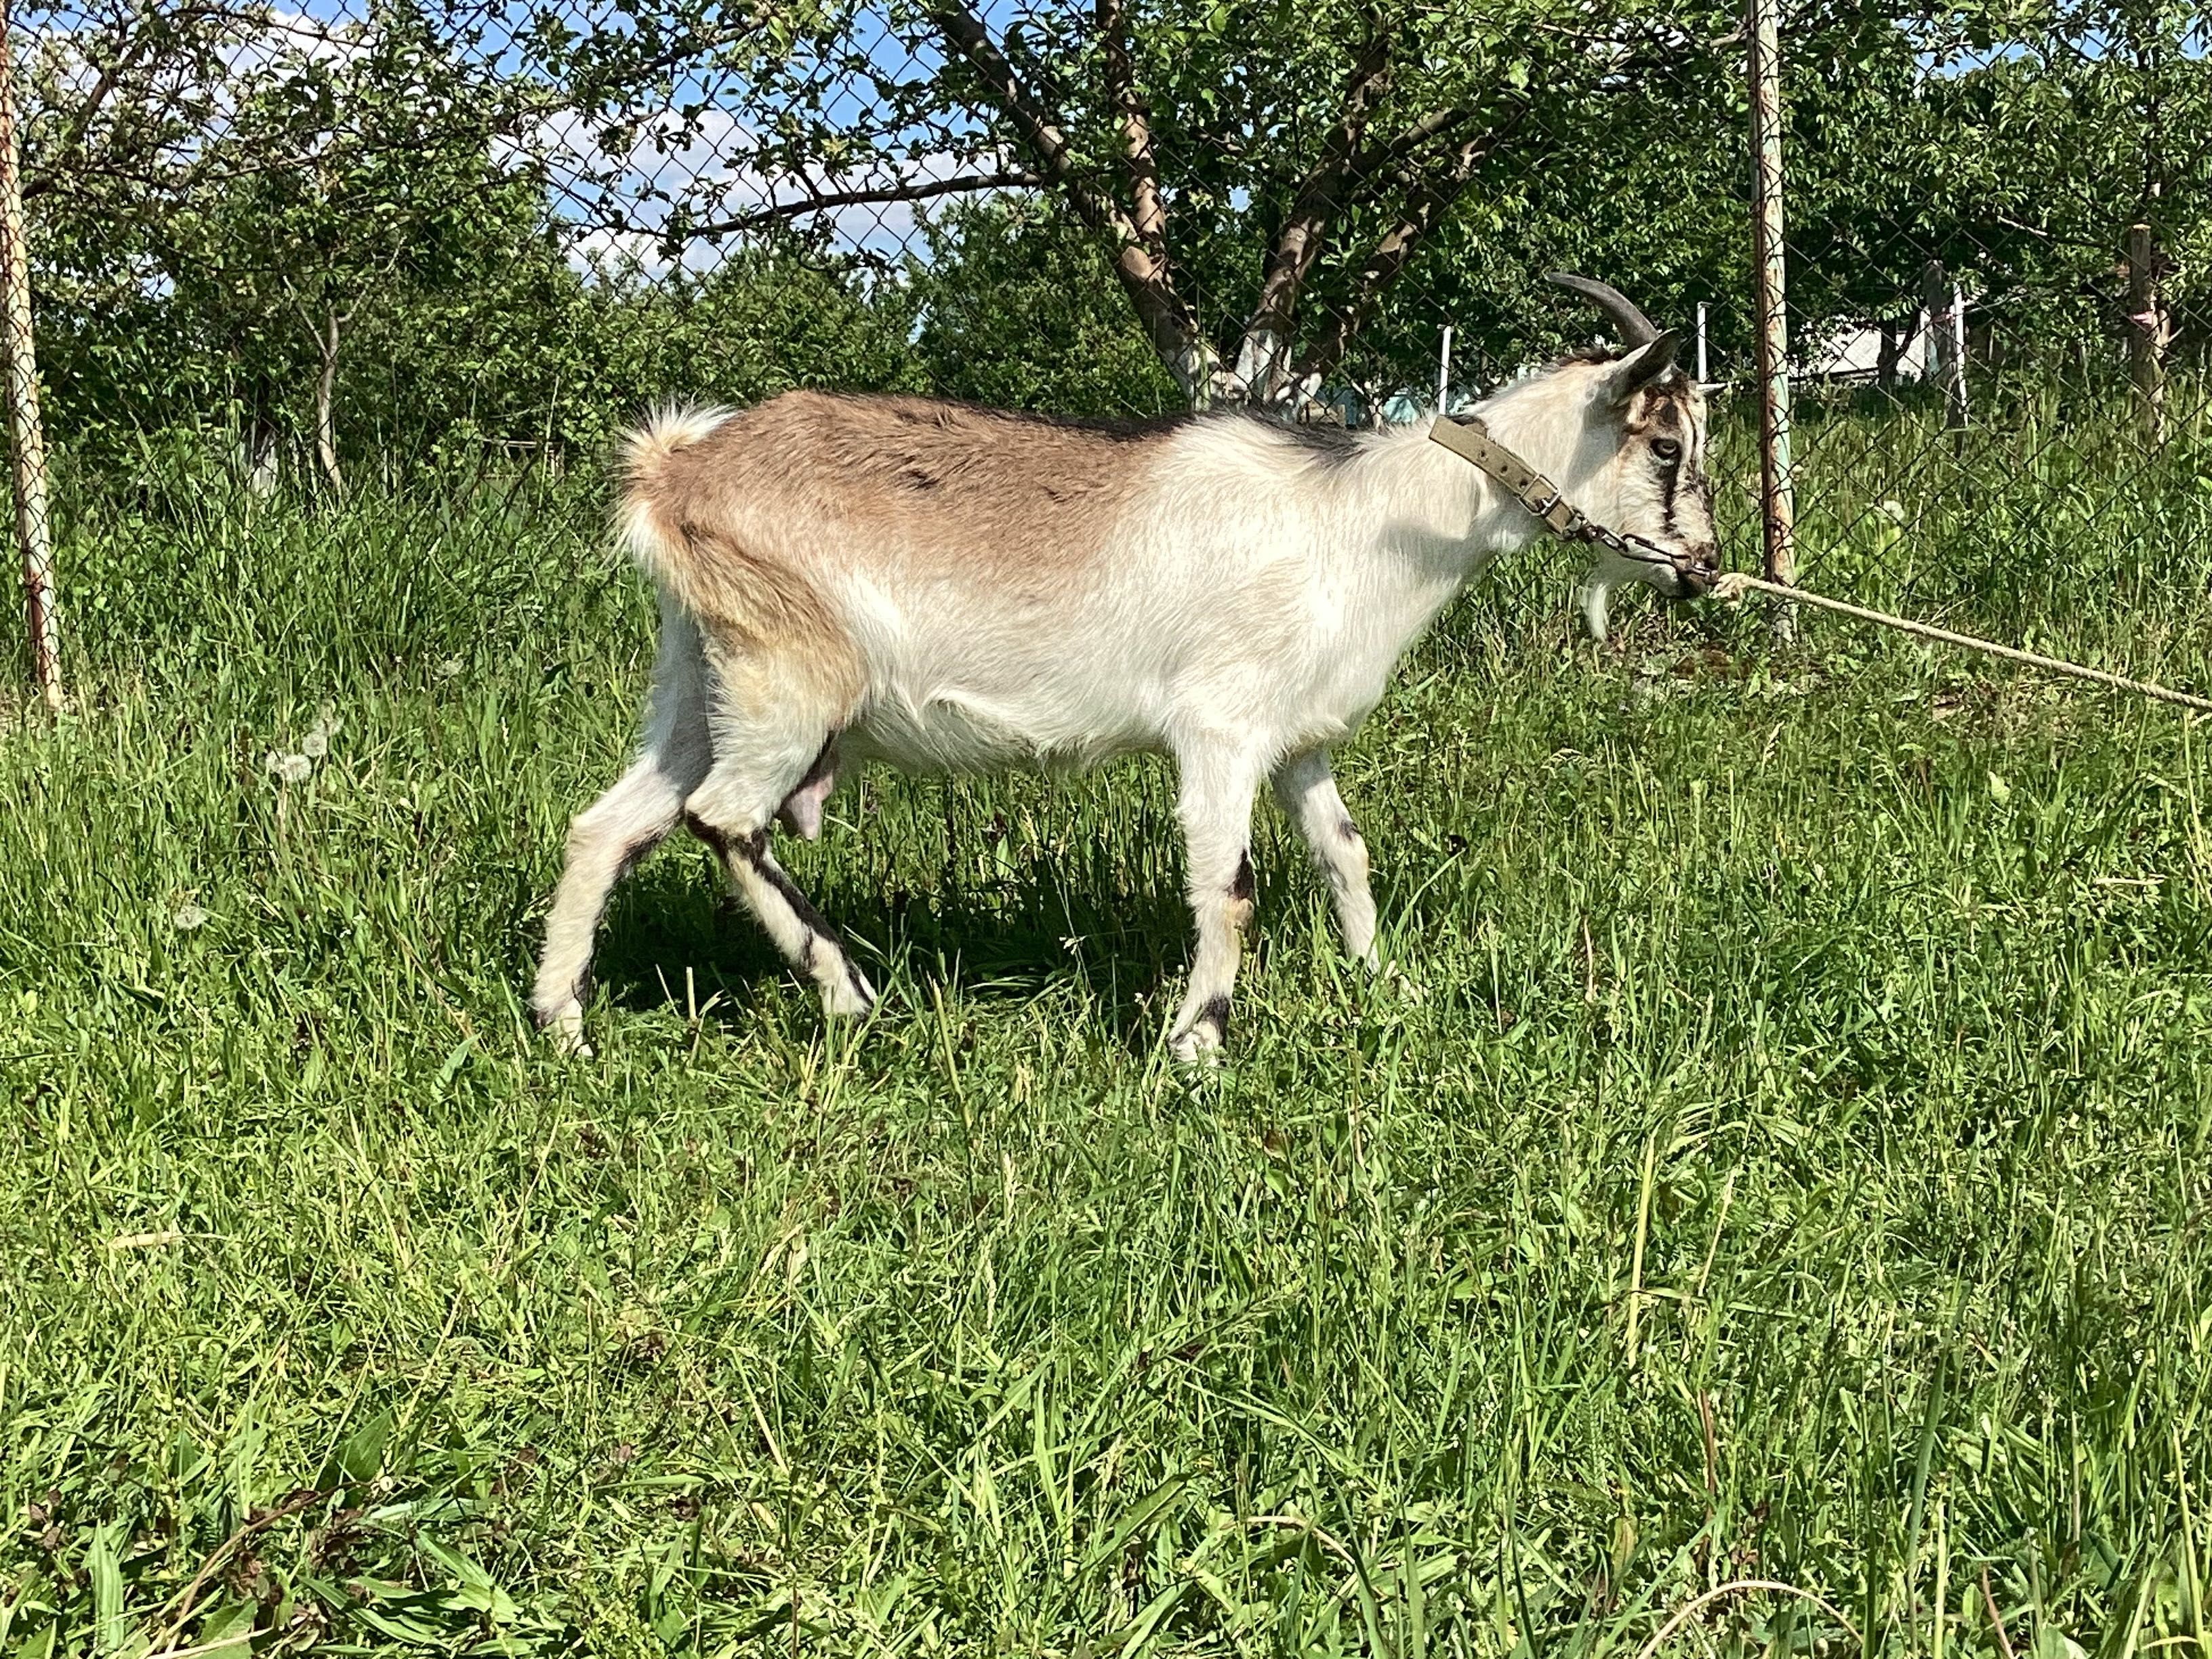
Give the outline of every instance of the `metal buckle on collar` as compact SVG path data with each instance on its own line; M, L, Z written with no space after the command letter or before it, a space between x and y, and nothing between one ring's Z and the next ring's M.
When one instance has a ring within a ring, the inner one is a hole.
M1431 437L1507 488L1541 524L1563 538L1595 544L1633 562L1666 565L1681 574L1691 574L1672 556L1637 537L1638 545L1588 516L1566 500L1564 491L1492 437L1480 416L1442 416L1431 426ZM1540 501L1534 493L1540 488L1550 489L1549 497ZM1455 442L1447 432L1463 441Z

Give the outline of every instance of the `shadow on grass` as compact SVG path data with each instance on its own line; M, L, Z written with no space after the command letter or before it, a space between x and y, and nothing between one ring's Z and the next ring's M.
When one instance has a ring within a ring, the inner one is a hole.
M936 987L968 1001L1029 1002L1073 980L1085 985L1116 1041L1139 1054L1155 1040L1161 988L1178 988L1191 945L1191 918L1178 886L1170 880L1157 891L1117 893L1093 872L1065 872L1040 859L988 884L950 879L921 891L849 875L828 883L797 878L881 991L889 981L900 999L927 1006ZM727 893L703 848L678 839L617 890L602 928L593 972L613 1006L633 1013L685 1004L687 967L698 1002L720 994L714 1017L738 1026L753 1018L761 988L794 975L745 907Z

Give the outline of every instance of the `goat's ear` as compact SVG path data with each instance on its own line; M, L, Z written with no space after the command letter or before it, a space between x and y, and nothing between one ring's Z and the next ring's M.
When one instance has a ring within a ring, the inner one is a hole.
M1615 406L1625 405L1635 392L1673 368L1681 337L1677 331L1668 330L1613 365L1606 384L1606 394Z

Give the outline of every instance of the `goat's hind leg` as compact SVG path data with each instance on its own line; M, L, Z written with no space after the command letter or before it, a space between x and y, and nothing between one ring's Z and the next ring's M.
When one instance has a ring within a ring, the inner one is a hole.
M780 812L796 818L801 831L818 828L820 807L834 779L834 724L845 712L832 706L835 700L808 695L799 677L779 672L775 662L715 653L720 705L710 716L714 758L712 769L684 805L686 826L716 850L732 884L786 958L816 983L829 1016L865 1015L876 1002L876 994L838 935L775 858L770 844L771 825Z
M710 760L707 720L705 669L696 625L672 605L665 605L647 726L638 757L618 781L571 823L564 871L547 919L544 948L532 997L533 1017L558 1045L574 1052L589 1053L582 1036L582 1018L596 930L611 888L679 823L685 800L708 773Z

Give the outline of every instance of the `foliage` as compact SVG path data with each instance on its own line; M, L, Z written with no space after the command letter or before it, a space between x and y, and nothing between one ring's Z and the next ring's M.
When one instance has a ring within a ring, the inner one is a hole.
M1918 302L1921 266L1932 258L1964 280L1981 317L2002 333L1996 356L2063 362L2084 346L2124 332L2125 277L2118 267L2130 222L2150 222L2166 262L2169 306L2194 322L2200 312L2202 247L2212 225L2203 207L2212 187L2211 27L2198 9L2129 0L2052 1L1893 15L1867 11L1850 27L1792 39L1791 240L1807 281L1792 278L1793 311L1813 327L1826 318L1909 317Z
M927 225L927 257L910 258L905 271L907 298L919 320L914 345L924 383L944 394L1001 407L1047 409L1079 416L1112 416L1170 412L1182 407L1182 396L1131 317L1099 244L1043 201L1007 198L961 205Z
M517 241L493 272L442 293L374 294L350 318L351 349L338 369L337 407L355 414L341 428L342 449L390 471L530 452L588 459L650 406L667 401L751 401L796 386L919 390L924 383L907 339L908 304L897 290L868 287L854 270L769 251L736 254L704 276L663 276L613 259L588 273L574 269L543 232ZM255 404L240 382L210 389L191 371L227 362L221 352L190 352L167 331L185 321L175 309L155 308L148 318L78 319L52 350L61 419L75 464L97 475L136 464L153 433L195 434L202 452L222 457L255 421L284 436L293 454L311 432L312 380L259 382L266 400ZM135 396L112 374L122 352L155 354L181 372L166 386L139 380ZM295 351L305 335L275 335L276 351Z
M33 31L25 140L41 331L59 432L112 457L140 429L198 426L227 441L307 442L403 470L440 447L583 443L704 364L728 368L720 395L822 378L1133 413L1160 406L1162 374L1182 389L1296 404L1325 380L1378 395L1431 384L1443 324L1482 380L1590 333L1593 319L1540 282L1556 266L1607 273L1672 323L1709 301L1717 371L1740 369L1749 339L1741 45L1735 7L1618 0L1591 6L1285 7L1267 0L1116 0L1103 7L964 8L961 0L894 0L749 10L701 0L580 1L495 13L455 0L388 0L326 21L216 0L178 12L69 0L76 27ZM2187 349L2212 225L2212 64L2201 14L2160 0L1808 0L1786 20L1793 321L1801 343L1871 319L1907 324L1929 258L1962 281L2003 358L2099 356L2129 328L2115 262L2128 222L2154 224L2175 325ZM950 200L898 249L859 216ZM730 341L702 335L719 283L750 293ZM774 315L789 340L746 331Z
M751 402L799 386L917 391L925 384L908 342L910 304L903 294L837 263L770 250L738 252L703 275L664 275L611 260L586 276L555 262L549 257L514 273L530 284L507 305L485 306L478 295L461 295L421 319L398 317L364 356L399 386L363 386L356 395L361 406L392 409L397 430L442 434L448 451L495 439L508 449L547 442L556 455L594 453L650 406L672 402Z
M62 36L39 63L29 147L39 323L56 428L85 458L112 465L146 432L195 428L216 445L298 447L317 440L391 468L478 444L590 446L650 400L677 395L752 398L795 384L908 384L902 301L849 261L797 257L787 245L750 246L698 270L647 264L619 240L587 250L556 212L552 135L569 98L621 99L649 69L623 51L574 40L545 48L569 79L557 84L514 62L517 38L495 33L483 9L381 0L364 15L336 21L222 9L204 28L191 11L171 31L134 15ZM659 39L695 51L712 30L696 18ZM143 133L136 118L166 109L167 121Z

